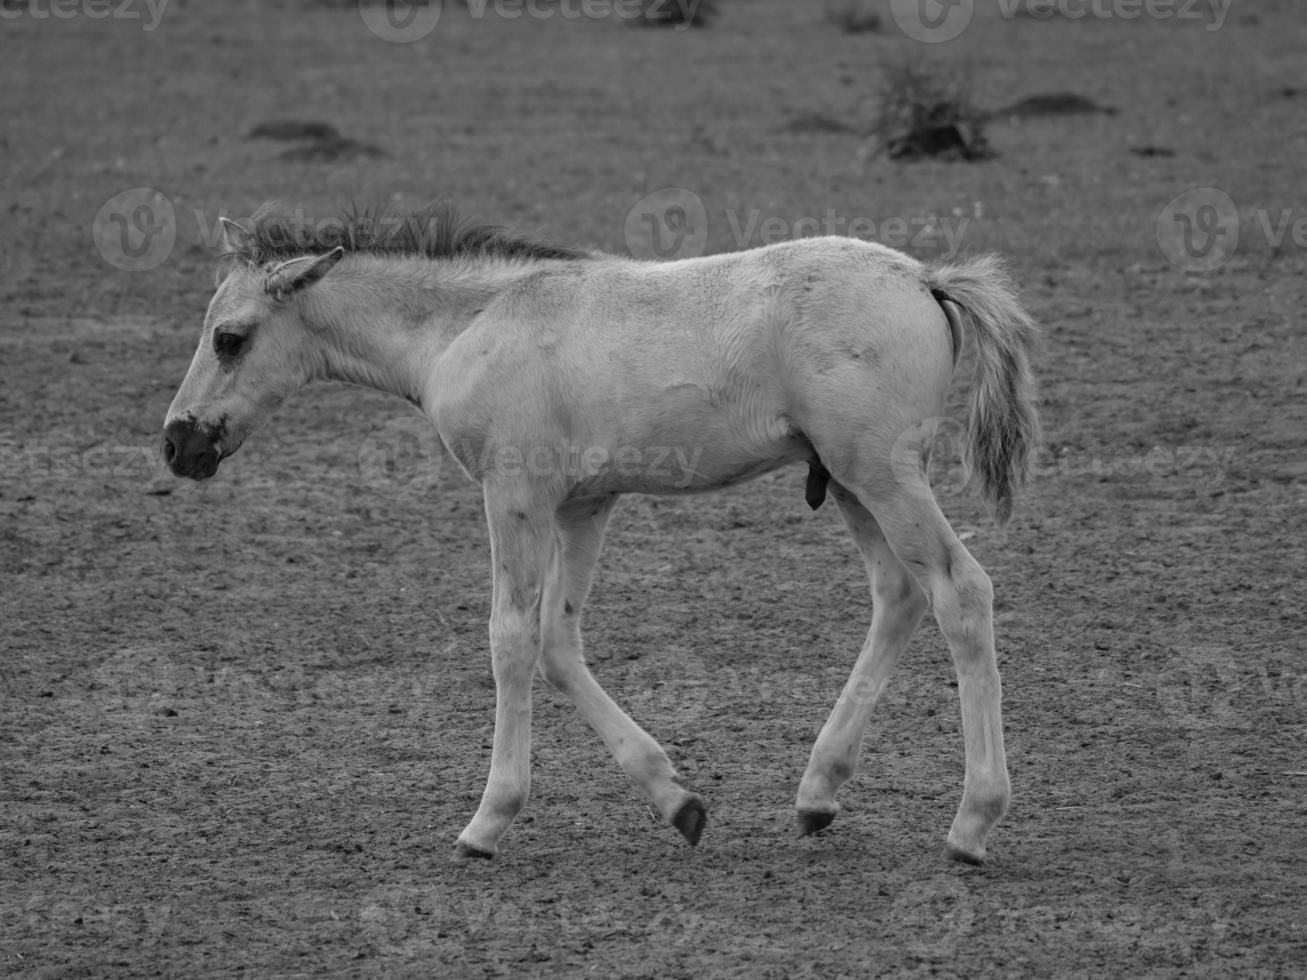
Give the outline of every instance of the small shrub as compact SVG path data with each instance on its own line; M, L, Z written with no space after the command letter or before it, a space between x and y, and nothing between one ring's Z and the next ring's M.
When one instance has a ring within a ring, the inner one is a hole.
M884 152L892 159L916 159L938 157L971 160L985 159L994 156L982 131L987 114L972 104L969 79L957 73L949 73L939 67L903 62L885 68L872 135L877 144L877 152Z
M874 33L881 31L883 24L883 18L870 0L828 0L826 11L827 19L848 34Z

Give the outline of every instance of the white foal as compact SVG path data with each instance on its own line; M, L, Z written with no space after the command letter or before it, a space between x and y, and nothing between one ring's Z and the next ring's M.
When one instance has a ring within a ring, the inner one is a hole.
M955 535L930 493L925 464L964 335L972 336L978 361L963 447L975 480L1003 520L1024 478L1038 433L1028 352L1036 331L994 258L927 266L889 248L852 239L814 238L693 260L651 263L532 243L433 210L401 217L357 215L305 235L271 210L256 215L248 229L228 222L226 269L209 308L197 353L168 413L162 451L176 474L205 479L288 394L316 378L339 379L393 392L421 406L451 454L483 488L494 565L490 647L498 694L490 776L480 806L458 841L459 856L491 856L528 795L532 679L537 669L573 701L668 822L695 844L707 819L702 798L680 785L667 753L602 690L583 659L580 620L607 521L619 494L696 492L724 487L790 463L807 463L809 503L818 507L830 489L867 567L875 600L871 627L853 672L813 749L796 801L800 831L825 828L837 811L836 792L852 775L872 708L923 614L932 610L948 642L959 679L966 763L962 802L947 839L951 856L978 863L1009 799L993 635L991 581Z

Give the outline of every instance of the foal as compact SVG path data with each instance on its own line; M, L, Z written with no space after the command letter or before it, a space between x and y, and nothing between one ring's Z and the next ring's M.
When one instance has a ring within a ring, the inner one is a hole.
M681 786L665 751L604 693L583 660L580 620L607 521L619 494L711 491L795 462L809 465L808 500L815 508L830 491L868 568L874 599L871 626L851 676L816 742L797 794L798 827L805 834L825 828L837 812L836 792L852 775L873 706L922 616L932 610L950 647L958 677L966 760L962 801L946 842L955 859L978 863L1009 798L993 637L991 581L952 531L933 498L925 466L964 335L971 335L978 358L963 448L977 484L1005 521L1038 433L1027 352L1037 333L995 258L931 266L877 244L835 237L805 239L734 254L656 264L532 243L484 226L461 225L446 208L404 216L355 215L302 235L287 218L265 208L247 228L225 221L225 263L192 364L168 412L162 452L176 475L206 479L286 397L314 379L337 379L396 393L422 408L449 452L483 488L494 572L490 643L497 698L490 774L480 807L457 841L459 857L490 857L528 796L532 679L537 669L579 707L623 768L692 845L707 822L703 799Z

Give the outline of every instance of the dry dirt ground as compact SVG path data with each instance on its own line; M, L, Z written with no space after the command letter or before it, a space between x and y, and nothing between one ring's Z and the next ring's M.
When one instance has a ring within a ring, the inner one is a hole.
M1104 0L1089 17L1010 17L986 3L956 41L922 45L888 22L879 33L844 34L816 4L731 1L705 31L637 30L600 18L473 16L449 3L433 33L412 44L379 41L350 7L172 2L152 31L144 3L96 20L97 7L5 2L0 47L4 218L0 230L0 972L16 976L621 976L640 977L1089 976L1290 977L1307 968L1307 667L1303 658L1306 225L1302 11L1291 1L1236 2L1218 24L1208 6L1168 19ZM1038 363L1047 440L1037 483L1010 526L999 529L941 473L944 507L994 578L1014 803L980 869L946 863L941 844L961 791L962 747L949 656L934 625L924 626L869 730L862 767L827 833L795 840L789 810L808 750L850 667L871 611L861 567L832 508L809 514L798 469L707 498L627 500L614 521L588 617L589 657L602 684L661 740L710 806L710 826L697 850L658 823L572 707L538 687L532 801L493 862L451 864L452 841L475 808L488 764L493 698L485 636L490 579L477 489L453 469L404 403L343 386L306 390L201 488L165 477L155 457L162 417L192 353L212 279L212 224L275 197L327 214L352 200L412 205L440 195L523 232L626 252L626 215L645 194L670 185L704 201L709 252L761 244L760 218L782 233L801 218L868 219L875 237L939 258L953 229L964 251L1003 251L1048 336ZM1118 112L990 124L991 162L889 164L864 143L881 65L903 56L970 70L979 102L998 107L1036 93L1076 92ZM153 269L129 273L96 213L122 191L154 187L174 208L175 244ZM288 144L244 138L261 121L318 119L385 153L279 159ZM1186 215L1208 244L1173 259Z

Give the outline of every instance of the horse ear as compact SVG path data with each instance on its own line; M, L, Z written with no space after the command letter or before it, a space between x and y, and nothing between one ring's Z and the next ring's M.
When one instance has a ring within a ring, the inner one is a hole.
M223 252L229 254L234 254L240 251L248 238L249 232L241 225L224 217L220 217L221 238L219 243Z
M338 246L329 252L316 256L308 256L287 261L279 265L269 273L266 289L269 293L279 298L308 287L322 279L344 255L344 247Z

